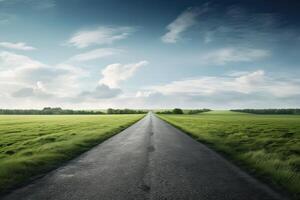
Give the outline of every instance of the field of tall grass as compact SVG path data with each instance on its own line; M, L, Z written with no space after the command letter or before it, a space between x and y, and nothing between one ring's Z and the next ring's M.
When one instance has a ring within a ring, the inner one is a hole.
M83 152L98 144L102 141L126 128L143 117L145 115L137 114L130 115L35 115L31 116L13 115L0 115L0 194L15 186L35 176L53 169L63 162L71 159Z
M212 111L210 112L194 115L158 115L163 119L181 129L194 137L194 138L223 153L236 162L264 180L287 190L296 198L300 198L300 115L259 115L225 111Z

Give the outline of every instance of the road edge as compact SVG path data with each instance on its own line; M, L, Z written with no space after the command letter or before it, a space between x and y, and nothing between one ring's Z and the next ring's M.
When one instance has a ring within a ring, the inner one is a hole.
M59 168L63 167L74 160L93 149L100 145L107 140L120 133L134 125L145 118L148 114L143 114L139 119L135 120L131 123L129 123L123 126L121 126L117 128L110 133L106 135L100 140L96 144L92 145L85 150L76 154L72 157L69 159L60 162L39 174L29 177L27 180L17 183L2 191L0 191L0 199L8 195L17 189L21 188L30 184L44 177L48 174L59 169Z
M298 199L297 195L294 195L289 192L285 189L277 184L268 177L264 176L261 175L254 170L243 162L234 158L234 157L229 154L214 147L213 144L201 139L197 137L192 133L186 130L185 130L178 126L160 117L158 114L154 113L154 115L168 124L174 127L182 132L182 133L187 135L196 141L204 145L212 151L219 155L220 156L245 173L268 187L284 197L285 198L292 200L298 200Z

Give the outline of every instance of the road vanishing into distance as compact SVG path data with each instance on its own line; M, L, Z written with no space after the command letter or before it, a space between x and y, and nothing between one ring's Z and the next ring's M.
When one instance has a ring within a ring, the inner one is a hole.
M248 175L213 151L160 119L150 112L147 116L132 126L71 161L54 171L26 186L18 189L4 197L5 200L64 200L68 199L75 200L132 200L136 199L173 200L245 200L275 200L284 198L267 186Z

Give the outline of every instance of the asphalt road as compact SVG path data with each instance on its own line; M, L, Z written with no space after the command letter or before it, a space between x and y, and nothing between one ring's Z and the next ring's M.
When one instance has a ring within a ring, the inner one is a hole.
M196 200L270 200L283 199L280 195L242 171L213 151L151 114L148 114L145 118L117 135L111 138L63 166L45 176L22 188L16 190L3 199L8 200L64 200L68 199L77 200L132 200L136 199L185 200L191 199Z

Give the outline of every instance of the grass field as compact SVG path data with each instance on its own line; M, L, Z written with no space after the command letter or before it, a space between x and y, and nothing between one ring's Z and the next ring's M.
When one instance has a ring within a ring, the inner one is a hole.
M206 143L213 148L224 153L232 159L265 180L271 182L284 188L292 194L296 199L300 197L300 115L258 115L241 113L226 111L212 111L210 112L194 115L158 115L163 119L188 133L198 140Z
M76 115L44 116L40 115L30 116L8 116L2 115L0 118L0 192L5 192L10 188L25 181L29 178L43 173L56 167L63 162L68 160L85 151L109 137L119 132L123 129L129 126L141 118L144 115Z

